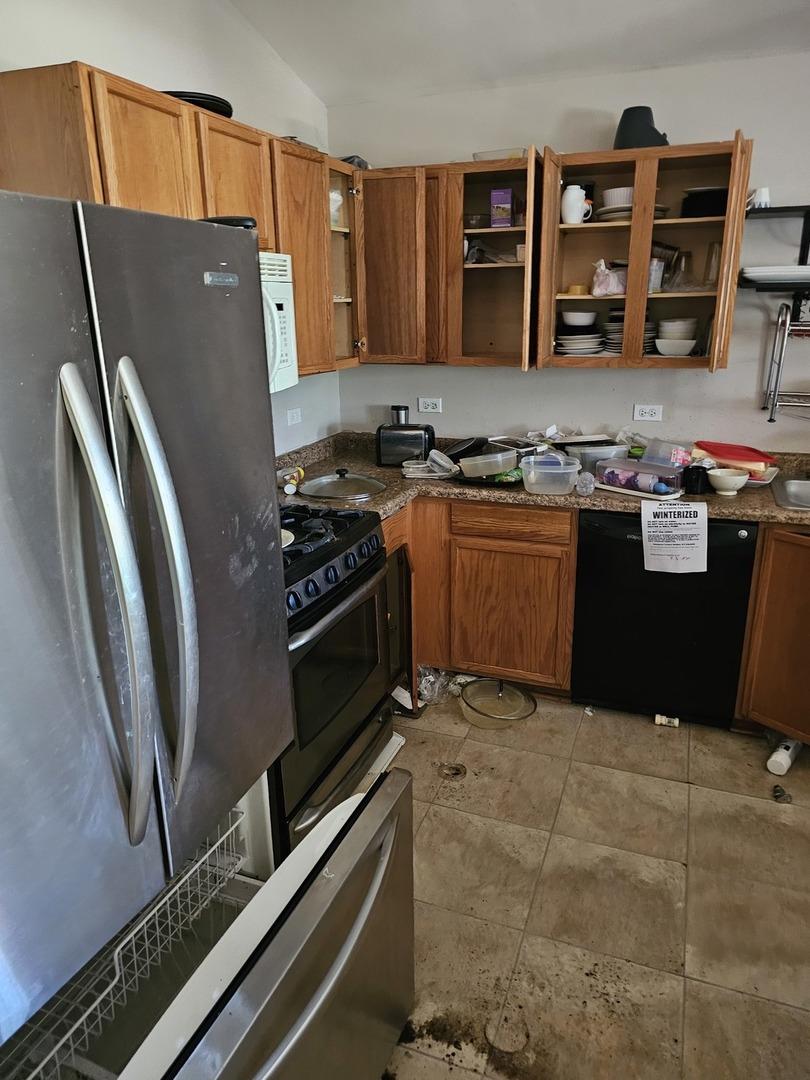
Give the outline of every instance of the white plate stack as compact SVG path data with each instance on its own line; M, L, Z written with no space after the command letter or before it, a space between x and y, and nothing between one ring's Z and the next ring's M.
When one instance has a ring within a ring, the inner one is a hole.
M612 312L605 323L605 352L614 355L621 355L623 351L624 321L624 312ZM648 319L644 324L643 343L643 353L652 352L655 337L655 324Z
M593 331L586 334L558 334L556 341L556 350L557 354L573 356L596 355L601 353L604 340L601 332Z

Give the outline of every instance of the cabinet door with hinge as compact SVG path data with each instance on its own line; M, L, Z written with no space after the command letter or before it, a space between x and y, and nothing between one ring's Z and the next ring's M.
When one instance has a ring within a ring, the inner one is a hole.
M743 714L750 719L806 742L810 740L810 692L808 688L807 665L810 654L810 531L773 528L766 531L757 582L752 621L749 632L748 656L743 695Z
M721 250L720 265L717 283L717 297L709 358L709 369L714 372L727 366L733 323L743 231L745 222L748 185L752 151L752 142L744 138L739 129L735 134L731 156L728 198Z
M96 70L91 73L92 95L105 201L111 205L190 218L202 217L202 194L193 109L170 96Z
M332 299L330 281L330 236L328 198L328 166L324 155L288 141L275 139L272 143L277 250L291 255L295 301L295 313L299 374L304 375L335 370Z
M556 316L556 295L560 287L558 262L560 209L562 174L561 157L551 147L545 146L543 154L543 183L539 271L538 280L538 304L537 367L547 366L554 351Z
M239 216L256 218L259 247L263 250L275 250L275 230L272 197L270 141L268 136L257 130L205 112L197 112L196 117L205 217Z
M422 166L364 171L358 174L361 206L356 238L357 287L362 296L359 331L361 339L360 361L375 363L424 363L426 359L425 266L425 171Z
M452 667L459 670L521 680L529 683L563 689L570 684L571 559L568 547L485 538L453 536L451 540L451 603L450 630Z

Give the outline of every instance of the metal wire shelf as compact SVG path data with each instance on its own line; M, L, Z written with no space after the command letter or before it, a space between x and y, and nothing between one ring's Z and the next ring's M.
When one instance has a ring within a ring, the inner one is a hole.
M206 841L189 867L169 885L150 908L135 920L55 996L11 1039L0 1048L0 1076L5 1080L68 1080L67 1070L81 1067L77 1059L189 927L211 903L240 868L243 858L238 849L236 830L244 814L235 808L214 836Z

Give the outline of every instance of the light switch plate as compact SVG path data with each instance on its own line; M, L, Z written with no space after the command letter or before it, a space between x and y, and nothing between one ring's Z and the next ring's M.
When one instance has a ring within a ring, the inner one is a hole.
M290 426L301 423L302 419L302 410L298 408L287 410L287 424Z
M658 404L641 404L635 403L633 409L633 421L661 421L663 418L663 406Z
M418 397L418 411L421 413L442 413L442 399L438 398Z

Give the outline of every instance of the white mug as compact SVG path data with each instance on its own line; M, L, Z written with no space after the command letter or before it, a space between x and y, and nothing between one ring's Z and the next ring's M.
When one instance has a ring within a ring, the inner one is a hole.
M579 224L588 219L591 215L593 209L592 204L586 202L586 195L584 190L581 186L572 184L566 187L561 200L561 214L562 222L566 224Z
M770 207L770 195L768 187L762 187L753 190L749 193L746 202L746 209L759 208L765 208Z

